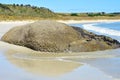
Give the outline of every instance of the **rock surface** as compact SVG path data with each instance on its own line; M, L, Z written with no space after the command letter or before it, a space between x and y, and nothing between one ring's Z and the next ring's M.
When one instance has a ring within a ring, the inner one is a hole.
M120 43L116 40L112 39L112 38L101 35L97 35L93 33L87 31L77 27L72 27L65 24L53 21L45 20L41 21L40 21L33 23L22 26L15 27L7 32L2 38L1 40L12 44L23 46L30 48L34 50L48 52L70 52L68 51L77 52L84 52L100 50L111 49L120 47Z

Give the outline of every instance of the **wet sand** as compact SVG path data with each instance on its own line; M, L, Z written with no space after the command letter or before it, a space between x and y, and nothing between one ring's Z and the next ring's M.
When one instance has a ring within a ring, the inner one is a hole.
M0 41L0 79L3 80L120 80L120 67L120 49L109 50L103 51L90 52L72 53L49 53L34 51L30 49L20 46L18 46L10 44ZM10 24L6 23L8 24L3 24L0 28L0 32L2 35L6 32L11 28L11 26L13 27L17 25L22 25L27 23L14 24L14 23ZM6 25L6 27L3 26Z
M9 47L1 46L0 44L0 62L1 68L0 66L1 71L0 74L0 78L3 80L10 80L8 79L17 80L24 80L28 79L33 80L72 80L89 80L87 79L96 80L119 80L120 68L119 70L120 64L120 55L118 54L120 51L119 49L108 51L110 50L104 51L95 52L85 53L64 53L60 54L54 53L45 53L45 54L41 52L32 51L27 48L25 48L20 46L16 46L9 44L5 44L1 42L1 43L7 46L9 45ZM6 75L9 75L9 77L4 76ZM115 52L117 53L114 53Z

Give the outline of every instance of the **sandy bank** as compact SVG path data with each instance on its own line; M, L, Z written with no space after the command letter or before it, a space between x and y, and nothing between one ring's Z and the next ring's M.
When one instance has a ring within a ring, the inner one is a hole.
M8 20L4 21L5 20L1 21L0 22L1 23L28 23L38 21L36 20Z
M0 38L8 31L12 28L17 26L24 25L29 23L33 23L35 21L0 21Z
M106 19L102 19L104 20L55 20L55 21L64 23L68 24L81 23L93 23L96 22L94 23L99 22L120 22L120 19L112 20ZM40 21L38 20L20 20L22 21L18 20L14 21L12 20L8 20L10 21L0 21L0 24L6 24L4 23L8 24L12 23L17 24L15 23L19 24L30 23L32 23L36 21Z
M90 23L103 22L120 22L119 18L118 20L58 20L56 21L64 23L69 24L82 23Z

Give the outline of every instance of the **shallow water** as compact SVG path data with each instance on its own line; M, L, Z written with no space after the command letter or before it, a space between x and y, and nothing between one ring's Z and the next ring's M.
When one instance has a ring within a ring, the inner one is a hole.
M45 58L44 56L44 59L39 58L39 59L34 57L32 58L31 56L31 60L29 57L28 59L23 57L23 58L16 57L13 55L17 53L11 52L9 52L13 50L11 50L6 52L1 52L0 55L0 70L1 68L0 75L0 79L3 80L89 80L87 79L96 80L109 80L120 79L119 75L120 73L120 59L119 57L115 58L116 57L110 58L109 57L103 58L94 58L96 57L80 58L78 57L79 55L77 54L77 57L76 56L75 58L76 54L73 55L73 57L67 55L66 57L62 56L58 57L48 56ZM93 53L93 55L98 56L98 54ZM85 54L88 55L90 54ZM83 56L85 56L84 54Z
M36 52L17 46L13 46L13 45L0 42L0 80L120 80L120 49L109 50L103 51L91 52L73 53L67 53L55 54L57 53L48 54ZM0 29L0 33L1 31L2 35L7 31L4 26L3 25ZM2 32L2 30L1 30L4 27L4 31ZM11 24L14 25L14 23ZM6 24L5 24L5 25L9 26ZM9 25L10 27L10 24Z

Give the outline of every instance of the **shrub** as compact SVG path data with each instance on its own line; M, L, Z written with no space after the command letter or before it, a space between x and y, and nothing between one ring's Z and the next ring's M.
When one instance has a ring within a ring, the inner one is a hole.
M78 16L78 14L76 13L72 13L71 16Z

